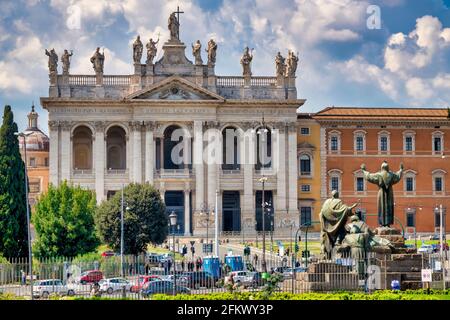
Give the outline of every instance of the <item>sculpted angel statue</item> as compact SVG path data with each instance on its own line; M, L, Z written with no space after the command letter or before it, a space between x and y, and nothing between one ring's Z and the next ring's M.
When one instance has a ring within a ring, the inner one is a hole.
M133 44L133 60L135 64L140 64L143 52L143 45L140 39L140 36L138 35L134 43Z
M58 60L58 56L55 51L55 49L51 49L49 52L46 48L45 53L49 58L48 63L49 73L57 73Z
M377 197L378 207L378 218L380 226L388 227L394 223L394 198L393 185L397 184L401 180L404 166L401 162L400 166L400 170L397 172L393 172L389 170L389 166L387 161L384 161L381 166L381 170L376 173L369 173L366 169L365 164L361 164L361 168L364 174L364 178L369 182L378 185L379 189Z

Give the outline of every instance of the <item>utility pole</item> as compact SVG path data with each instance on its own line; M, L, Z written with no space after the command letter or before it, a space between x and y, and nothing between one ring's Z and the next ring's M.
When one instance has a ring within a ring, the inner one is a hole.
M445 262L443 252L444 247L443 234L443 224L444 226L443 219L443 206L441 203L439 208L440 212L440 248L441 266L442 270L443 286L443 290L447 289L446 288L446 281L445 277L446 275Z

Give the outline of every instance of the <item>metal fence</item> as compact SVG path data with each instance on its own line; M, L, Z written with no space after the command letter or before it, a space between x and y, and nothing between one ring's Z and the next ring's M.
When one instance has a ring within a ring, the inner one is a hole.
M97 261L80 261L76 259L53 259L33 260L33 299L48 299L55 295L88 297L99 296L112 298L151 299L153 295L159 293L171 295L180 293L191 294L207 294L215 292L240 291L258 291L265 290L267 283L264 273L262 255L252 255L243 259L243 271L233 271L221 261L219 271L216 275L206 272L205 262L198 257L177 261L174 266L170 258L163 261L154 261L152 256L125 256L122 265L120 256L103 257ZM279 274L281 281L277 284L276 291L296 293L344 291L372 291L380 289L390 289L398 282L400 289L429 288L441 289L448 288L450 278L443 272L450 267L449 256L442 258L437 254L400 255L396 257L389 255L371 253L357 260L345 255L329 260L314 257L272 256L266 257L266 269L269 274ZM16 259L0 265L0 292L9 293L29 299L31 295L31 278L27 272L29 262L25 259ZM431 270L431 282L422 282L422 269Z

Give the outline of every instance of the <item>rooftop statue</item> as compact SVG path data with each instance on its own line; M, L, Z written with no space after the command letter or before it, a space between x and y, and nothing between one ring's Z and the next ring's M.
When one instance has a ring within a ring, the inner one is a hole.
M279 76L284 76L285 74L285 59L281 54L279 51L275 58L276 70L276 75Z
M143 52L143 45L140 39L140 36L138 35L134 43L133 44L133 60L135 64L140 64Z
M157 49L156 45L157 45L159 41L159 37L158 40L156 42L151 39L153 38L150 38L150 39L146 46L147 50L147 57L146 64L149 65L153 64L153 61L157 54Z
M70 55L68 51L69 50L64 50L64 53L61 58L61 61L63 65L63 74L69 74L70 66L70 62L72 55L73 57L73 52L71 49Z
M168 28L170 32L170 40L179 40L179 29L180 25L178 20L176 16L176 12L173 12L170 16L168 20Z
M296 56L295 53L293 51L289 50L288 53L288 55L286 59L286 76L289 77L295 77L296 72L298 64L299 59L298 57L298 53Z
M195 65L202 65L203 63L201 56L201 45L200 40L197 40L195 44L192 44L192 53L195 58Z
M48 63L49 73L57 73L58 60L58 56L55 51L55 49L51 49L49 52L46 48L45 53L49 58Z
M345 205L339 197L339 192L333 189L331 198L326 200L323 205L320 213L321 235L321 252L327 259L331 258L333 248L337 245L340 245L346 234L345 225L349 216L353 215L352 211L357 205L356 203L351 206Z
M96 73L103 73L104 62L105 58L104 53L100 53L100 49L98 46L94 54L91 58L90 60Z
M243 68L243 75L246 76L250 76L252 75L251 68L251 64L253 57L253 56L248 47L247 46L244 50L244 53L242 57L241 58L240 62Z
M214 66L216 61L216 57L217 45L213 39L210 39L208 43L208 47L206 50L206 51L208 54L208 66L212 67Z
M378 204L378 216L379 224L384 227L388 227L394 223L394 198L393 185L397 184L401 179L403 171L403 164L400 164L400 170L395 173L389 170L389 166L386 160L381 164L381 170L376 173L369 173L366 169L365 164L361 164L361 168L364 174L365 179L369 182L378 185L379 189L377 198Z

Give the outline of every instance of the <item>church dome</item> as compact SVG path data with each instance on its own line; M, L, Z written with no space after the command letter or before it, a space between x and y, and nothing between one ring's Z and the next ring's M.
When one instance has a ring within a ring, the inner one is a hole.
M28 128L24 131L27 151L49 151L49 137L43 132L38 128L38 114L35 110L33 104L31 112L28 115ZM23 147L23 143L24 143L23 139L19 139L21 150Z

